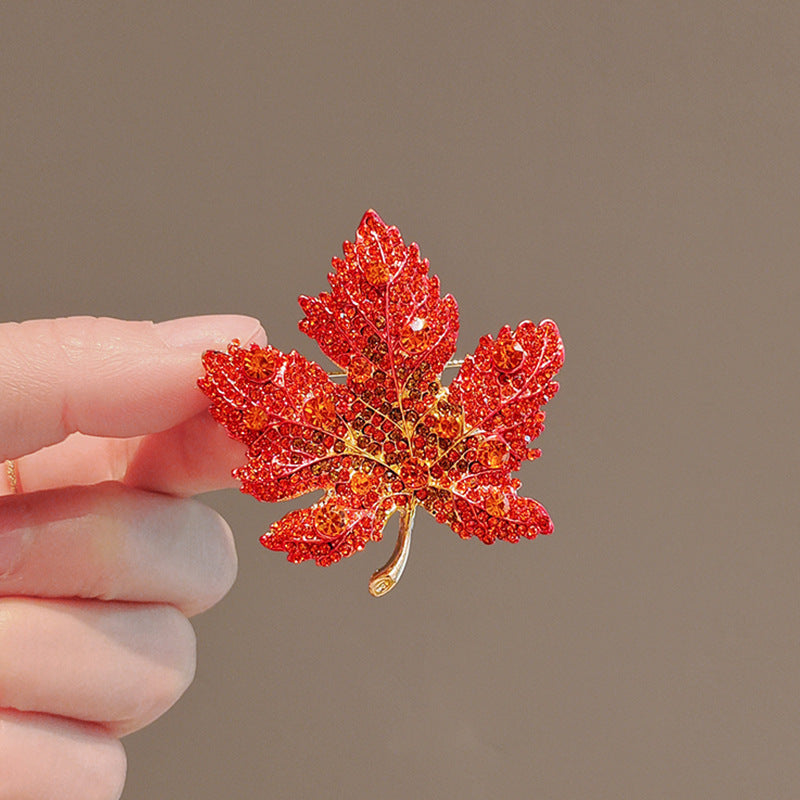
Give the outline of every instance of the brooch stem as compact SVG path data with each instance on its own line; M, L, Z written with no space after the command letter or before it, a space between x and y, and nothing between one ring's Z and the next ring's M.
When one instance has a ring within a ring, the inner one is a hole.
M449 361L445 363L443 369L450 369L460 367L464 364L465 359L455 359ZM332 372L328 373L328 377L332 378L336 378L347 377L348 372Z
M388 562L381 568L374 572L369 582L369 591L373 596L378 597L385 595L396 585L402 574L409 555L411 538L416 507L415 501L411 498L409 505L400 509L399 531L396 545Z

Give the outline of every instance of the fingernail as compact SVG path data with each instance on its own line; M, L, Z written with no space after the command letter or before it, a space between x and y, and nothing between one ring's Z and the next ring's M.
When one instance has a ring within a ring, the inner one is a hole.
M266 333L258 320L249 316L233 315L209 315L183 318L157 323L154 327L160 338L171 347L199 349L223 348L233 339L239 339L242 344L257 343L266 345Z
M9 531L11 532L0 533L0 580L9 576L18 564L22 556L24 535L16 531Z

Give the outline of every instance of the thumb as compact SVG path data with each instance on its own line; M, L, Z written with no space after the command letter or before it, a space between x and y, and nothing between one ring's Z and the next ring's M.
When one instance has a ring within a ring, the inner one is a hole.
M267 336L259 322L249 316L221 315L186 318L158 323L87 317L79 317L0 324L0 460L15 458L58 442L75 431L98 436L128 437L166 430L200 411L208 402L194 384L201 371L200 356L205 349L222 349L232 338L264 344Z

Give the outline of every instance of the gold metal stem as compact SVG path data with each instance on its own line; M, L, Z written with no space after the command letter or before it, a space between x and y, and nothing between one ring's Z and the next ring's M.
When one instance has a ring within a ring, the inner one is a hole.
M398 539L391 557L383 567L374 572L369 582L369 591L373 596L378 597L385 595L396 585L402 574L409 555L412 529L416 507L412 499L408 507L401 509Z

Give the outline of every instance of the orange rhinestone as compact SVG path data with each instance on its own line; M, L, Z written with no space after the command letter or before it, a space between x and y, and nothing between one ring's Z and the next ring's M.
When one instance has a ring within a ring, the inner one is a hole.
M417 318L404 328L400 336L400 344L405 351L411 354L420 353L426 349L430 341L431 336L429 327L424 319Z
M279 359L278 353L274 349L258 350L250 351L245 354L242 363L242 369L247 378L254 382L264 382L272 378L275 373Z
M444 416L435 420L435 429L438 435L444 439L454 439L461 431L461 423L458 418L449 416Z
M406 487L410 489L416 489L427 485L429 478L427 465L422 460L415 458L409 458L400 468L400 475Z
M269 415L264 408L254 406L247 409L243 414L243 423L249 430L256 431L260 431L265 429L269 422Z
M480 441L477 447L477 460L483 465L491 469L496 469L502 466L508 460L508 449L505 443L498 439L492 438Z
M491 487L485 503L485 507L488 513L495 517L502 518L506 516L509 510L510 506L508 499L498 487Z
M351 362L348 367L348 375L356 384L363 384L372 377L373 371L372 364L365 358L361 356L356 356Z
M303 412L310 423L316 427L326 429L330 427L336 419L336 410L332 398L326 394L319 396L315 396L306 401L303 407Z
M327 538L333 538L337 536L344 530L345 524L345 520L342 512L324 505L314 509L313 516L314 525L317 531Z
M349 485L351 490L358 495L363 495L370 491L372 484L371 480L365 473L357 472L350 477Z
M493 361L498 370L507 373L512 373L520 368L524 360L525 354L521 346L515 342L510 337L497 341L492 355Z
M374 286L382 286L387 283L391 275L391 271L388 265L382 261L370 260L363 267L367 281Z

